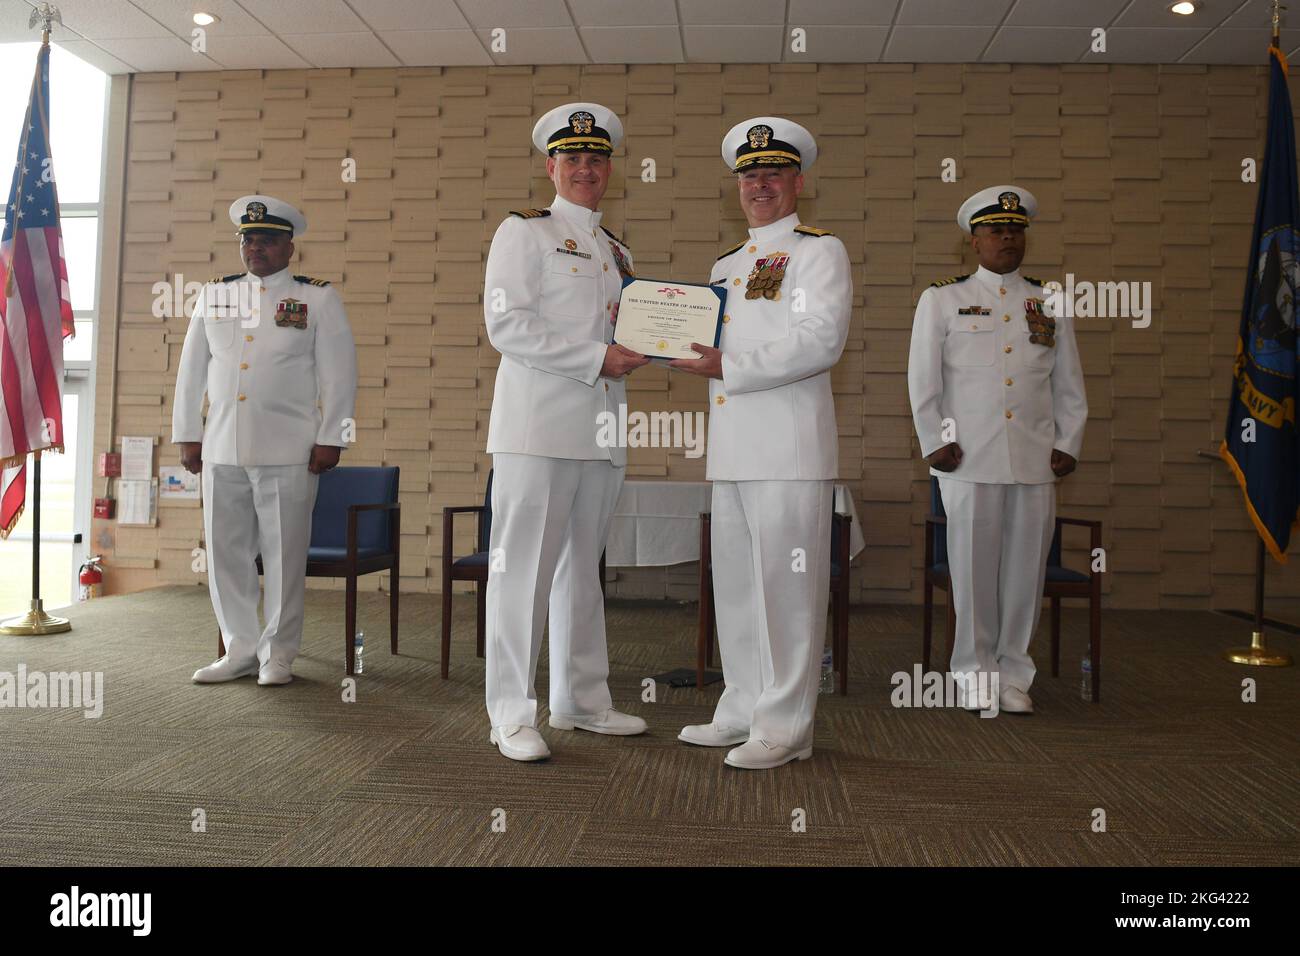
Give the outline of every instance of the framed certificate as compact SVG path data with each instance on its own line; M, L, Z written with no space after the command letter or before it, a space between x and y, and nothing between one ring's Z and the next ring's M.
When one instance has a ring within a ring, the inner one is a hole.
M702 284L628 277L624 280L613 342L654 359L669 360L680 358L692 359L700 356L689 347L693 342L718 347L726 293L724 288Z

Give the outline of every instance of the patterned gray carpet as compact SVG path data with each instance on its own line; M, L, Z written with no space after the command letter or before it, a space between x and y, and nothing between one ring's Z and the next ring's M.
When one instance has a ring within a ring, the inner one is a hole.
M386 596L363 595L360 616L368 642L355 704L342 701L342 594L310 590L303 650L290 686L262 689L251 678L224 685L193 686L189 674L214 658L214 625L205 589L176 586L74 607L74 632L45 638L0 637L0 671L103 671L103 716L93 720L72 709L0 708L0 860L10 864L588 865L592 864L805 865L1248 865L1300 863L1300 669L1248 670L1223 662L1220 651L1249 637L1245 624L1203 612L1106 612L1104 702L1095 706L1080 699L1079 670L1087 617L1067 610L1060 679L1049 677L1046 633L1037 641L1036 717L983 719L957 710L892 708L890 675L919 659L920 610L863 606L852 613L849 697L820 697L814 759L769 772L746 773L723 766L723 751L689 748L674 739L682 724L708 720L720 689L658 689L656 703L641 702L641 678L694 662L695 606L622 602L609 605L611 685L617 707L647 718L651 733L634 739L561 732L542 727L555 756L544 764L516 765L491 748L482 697L483 662L474 655L474 602L457 597L451 679L438 679L434 596L404 598L400 657L388 654ZM1245 677L1257 680L1257 703L1241 701ZM1297 655L1296 638L1274 634L1275 645ZM537 682L545 703L545 648ZM1105 812L1105 832L1093 830L1097 809Z

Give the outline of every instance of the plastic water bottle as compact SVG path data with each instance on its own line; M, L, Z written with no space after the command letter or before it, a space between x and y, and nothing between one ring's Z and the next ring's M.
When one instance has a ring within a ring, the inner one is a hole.
M834 694L834 688L833 657L829 646L824 649L821 665L821 677L819 687L819 694Z
M1085 701L1091 702L1092 698L1092 667L1089 653L1085 653L1082 658L1081 669L1081 683L1080 687L1081 699Z
M364 631L358 631L354 639L355 655L355 673L359 674L363 673Z

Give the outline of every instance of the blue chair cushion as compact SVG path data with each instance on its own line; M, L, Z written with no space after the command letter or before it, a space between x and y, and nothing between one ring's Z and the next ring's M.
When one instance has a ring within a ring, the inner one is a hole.
M1088 575L1064 567L1049 565L1046 570L1046 581L1058 583L1088 583L1089 579ZM950 570L947 561L933 565L932 571L941 577L950 577Z
M336 467L320 475L316 500L312 517L311 549L347 549L347 509L352 504L389 504L398 502L399 467ZM379 554L393 552L395 543L389 540L390 511L371 511L358 514L357 529L357 544L360 553L370 552Z
M331 546L325 547L311 546L308 551L308 562L344 562L347 558L347 547L335 547ZM362 559L382 556L390 553L383 549L370 547L358 547L358 558Z
M488 563L488 552L485 550L456 560L452 564L453 568L463 568L486 567Z

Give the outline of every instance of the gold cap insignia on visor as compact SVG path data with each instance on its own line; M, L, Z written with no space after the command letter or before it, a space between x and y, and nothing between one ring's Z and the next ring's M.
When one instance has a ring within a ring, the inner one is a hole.
M1000 194L998 198L1001 207L1005 210L1015 210L1020 204L1020 198L1018 194L1014 192L1008 191Z
M756 125L748 130L747 137L751 148L758 149L762 149L767 147L773 134L771 127L764 125Z
M249 220L255 222L264 220L267 210L266 205L258 201L254 201L247 204L246 210Z
M574 113L569 117L571 128L574 133L586 135L592 133L594 126L594 116L590 112L582 111Z

